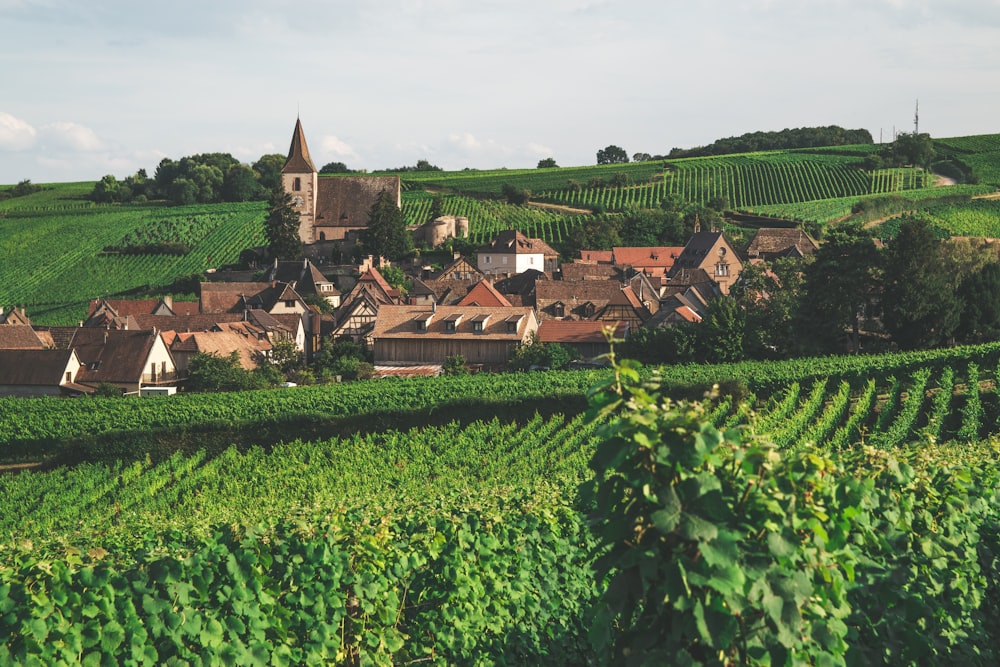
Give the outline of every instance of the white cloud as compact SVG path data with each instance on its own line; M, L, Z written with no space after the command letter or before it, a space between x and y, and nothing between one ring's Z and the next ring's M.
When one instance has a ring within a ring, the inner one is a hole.
M460 149L470 151L477 151L483 148L483 143L470 133L466 132L464 133L454 133L449 135L448 140L450 144Z
M320 147L325 152L340 158L357 158L357 154L355 150L345 142L332 135L324 135L320 141Z
M8 113L0 112L0 150L18 151L30 149L35 143L37 132L30 124Z
M47 142L61 149L82 152L92 152L100 150L104 147L103 143L92 129L72 122L58 121L42 126L43 135Z

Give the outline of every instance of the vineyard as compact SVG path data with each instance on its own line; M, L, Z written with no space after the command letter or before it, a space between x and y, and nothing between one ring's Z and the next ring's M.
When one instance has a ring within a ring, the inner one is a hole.
M592 475L587 465L627 415L594 418L581 411L587 389L611 379L607 371L439 378L148 400L0 400L7 453L26 445L78 450L90 436L107 444L76 465L0 477L0 612L0 661L160 663L196 659L268 664L374 662L562 664L592 661L591 611L601 590L591 571L595 546L577 490ZM746 391L716 397L702 419L732 434L734 426L766 437L798 473L817 465L821 475L799 499L803 512L820 502L824 514L808 514L818 547L852 566L857 584L844 584L854 664L866 664L867 651L890 651L899 656L958 651L992 631L973 623L996 591L968 559L976 547L955 536L988 513L985 499L998 488L994 446L981 440L1000 433L999 344L915 353L655 369L641 376L669 389L720 381L743 383ZM161 427L165 442L180 442L203 425L225 426L250 436L237 447L142 450L142 432ZM340 435L263 441L267 432L330 412L369 426ZM416 411L446 419L404 429L385 427L385 415ZM965 629L959 639L916 602L940 610ZM531 414L543 397L563 397L562 410ZM927 616L918 639L880 634L905 630ZM923 512L935 515L941 533L923 529ZM940 589L932 577L944 567L951 579ZM794 547L768 538L780 558ZM989 659L965 656L965 664L989 664ZM530 409L512 419L515 403Z
M0 303L26 306L37 324L72 324L85 317L88 300L107 294L114 295L139 287L168 285L176 278L237 261L243 248L263 244L264 203L205 205L182 207L148 206L123 207L85 206L78 209L73 198L54 199L48 190L31 196L4 202L0 219ZM190 244L189 252L179 255L150 254L128 255L103 252L107 248L154 242ZM28 208L26 204L40 195L47 204Z

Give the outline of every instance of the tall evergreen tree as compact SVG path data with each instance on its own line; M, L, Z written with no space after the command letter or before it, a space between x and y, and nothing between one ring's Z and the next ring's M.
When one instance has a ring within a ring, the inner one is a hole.
M302 243L299 236L300 214L293 208L291 196L280 187L272 190L269 200L269 210L265 225L265 233L272 256L281 259L298 259L302 254Z
M374 256L380 256L392 260L398 260L409 254L413 249L413 240L411 234L407 231L404 217L393 196L383 189L378 195L370 211L369 222L364 239L365 252Z

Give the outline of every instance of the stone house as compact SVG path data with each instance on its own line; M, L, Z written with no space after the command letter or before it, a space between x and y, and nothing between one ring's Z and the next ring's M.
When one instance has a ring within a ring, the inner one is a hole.
M519 273L532 269L552 273L558 268L559 254L540 239L529 238L515 230L508 230L499 233L490 244L482 247L477 254L477 269L485 275L506 275Z
M79 358L74 350L38 349L0 350L0 396L40 397L45 396L76 395L93 392L93 388L75 383L81 367Z

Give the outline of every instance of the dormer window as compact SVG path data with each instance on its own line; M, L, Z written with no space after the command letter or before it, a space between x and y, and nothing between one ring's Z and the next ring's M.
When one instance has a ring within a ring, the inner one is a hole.
M561 318L565 317L565 306L562 302L558 302L552 305L552 313L554 317Z
M473 327L473 331L476 333L483 333L490 316L487 314L479 314L474 316L471 320Z
M415 318L417 325L418 331L424 332L428 331L429 325L433 317L433 313L428 313L428 314Z
M505 319L506 331L509 334L516 334L518 331L519 325L524 316L522 315L511 315Z
M462 313L456 313L447 316L444 320L445 327L445 331L451 333L455 333L460 322L462 318Z

